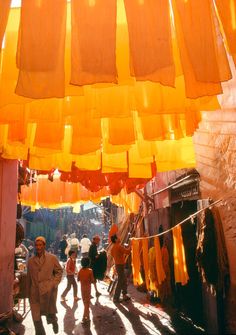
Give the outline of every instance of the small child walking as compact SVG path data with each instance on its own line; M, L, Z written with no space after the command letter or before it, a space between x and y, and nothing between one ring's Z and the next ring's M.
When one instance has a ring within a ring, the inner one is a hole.
M76 264L76 260L77 254L75 251L71 250L70 250L68 254L69 257L66 264L67 282L67 286L61 296L61 301L66 301L66 296L69 291L70 291L71 287L72 286L73 286L74 302L78 301L79 299L77 295L77 284L75 278Z
M82 323L85 324L90 322L89 312L89 308L91 296L91 284L95 282L92 269L89 268L90 262L90 260L87 256L86 258L82 258L81 263L82 267L78 273L78 281L80 281L81 285L81 294L84 306L84 312L83 316Z

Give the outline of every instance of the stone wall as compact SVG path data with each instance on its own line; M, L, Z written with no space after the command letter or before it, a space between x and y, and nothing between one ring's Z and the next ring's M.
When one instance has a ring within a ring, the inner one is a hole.
M194 138L194 142L197 165L197 169L201 177L201 198L207 198L209 197L215 200L222 198L225 200L219 205L219 209L224 231L229 261L231 282L230 289L227 300L226 313L226 326L229 333L236 333L236 320L235 316L236 304L236 100L236 89L232 92L232 87L236 87L235 82L231 81L225 89L225 93L221 99L223 109L215 112L204 112L203 117L198 129L195 133Z

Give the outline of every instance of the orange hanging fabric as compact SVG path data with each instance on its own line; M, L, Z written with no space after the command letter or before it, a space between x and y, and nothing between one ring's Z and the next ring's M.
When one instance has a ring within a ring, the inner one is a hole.
M156 269L156 257L155 248L153 247L152 246L149 250L149 255L148 253L149 259L149 268L150 286L150 290L152 291L156 291L158 294L158 285Z
M149 271L149 265L148 248L148 239L142 239L142 251L143 263L145 275L145 282L147 290L151 289L150 288Z
M72 0L72 47L71 84L80 85L92 84L101 82L112 83L117 83L116 56L116 15L117 7L116 0Z
M20 26L19 31L17 57L17 63L19 70L19 75L16 90L17 94L32 98L41 98L64 97L65 80L64 71L64 58L65 46L66 24L66 0L23 0L22 2Z
M11 0L1 0L0 5L0 50L1 52L3 39L4 36L7 23L8 19L9 12L10 10Z
M186 265L185 257L185 253L182 236L182 230L180 225L178 226L177 226L172 230L173 234L174 254L174 264L175 282L177 283L181 283L182 285L186 285L189 279L189 278Z
M219 15L222 22L223 27L224 31L226 37L230 52L233 57L235 65L236 63L236 0L230 0L232 1L226 0L215 0L216 3Z
M139 240L132 240L132 245L131 243L132 249L132 263L133 281L134 285L141 285L143 281L142 280L140 272L140 268L141 264L140 259L140 245Z
M156 266L157 276L158 284L161 285L161 284L166 278L165 272L163 268L162 259L161 251L160 246L159 237L155 237L154 240L154 244L156 256Z
M148 80L156 82L159 82L164 85L174 86L175 76L175 69L173 61L171 34L169 0L151 0L147 1L141 0L124 0L128 26L131 60L131 74L136 77L137 80Z
M201 0L197 1L193 0L184 1L180 0L174 0L173 3L174 6L175 24L179 47L182 65L184 73L187 97L194 98L206 95L215 95L221 93L222 89L220 83L231 78L231 73L226 53L213 4L210 0Z

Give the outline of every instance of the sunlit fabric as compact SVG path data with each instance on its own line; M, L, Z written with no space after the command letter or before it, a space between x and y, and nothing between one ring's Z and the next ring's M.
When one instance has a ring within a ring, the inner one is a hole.
M160 246L159 237L155 237L154 240L154 244L156 256L155 262L157 263L155 264L157 275L157 279L158 285L161 285L164 280L166 279L166 275L164 270L163 268L162 257L161 250Z
M141 202L141 198L134 192L129 193L129 195L123 188L120 193L117 195L112 195L111 198L112 203L115 203L116 205L121 206L125 209L127 213L133 213L138 214L140 208Z
M1 0L0 9L0 51L2 48L2 44L5 31L7 23L9 12L10 10L11 0Z
M148 248L148 243L149 243L148 239L142 239L141 241L142 247L142 251L143 265L145 276L145 282L147 290L151 289L150 288L150 283L149 276L150 278L149 271L149 265Z
M115 54L116 48L116 0L81 0L72 0L72 54L71 83L77 85L94 84L100 82L117 82L117 75Z
M162 83L163 85L174 86L175 76L175 70L172 52L171 32L169 2L168 0L153 0L149 1L131 0L124 0L126 12L129 35L130 51L130 60L131 74L136 77L137 80L149 80Z
M174 248L173 247L174 258L174 266L175 282L177 283L181 283L182 285L186 285L189 279L189 278L186 265L185 254L184 246L182 236L182 230L180 225L175 227L172 231L173 235L173 242Z
M141 242L140 240L132 240L131 246L132 248L132 254L131 252L132 258L132 265L133 279L134 286L141 285L143 282L140 271L141 265L140 257L141 245L140 246Z
M201 119L201 112L220 109L216 95L222 92L222 82L230 79L231 75L222 33L225 34L229 52L234 56L236 48L235 29L235 1L216 0L217 12L211 0L188 1L176 0L150 0L73 0L70 4L65 0L23 0L21 8L10 10L3 48L0 52L0 141L1 157L8 159L27 159L30 168L47 171L57 169L73 175L73 165L82 171L88 171L96 177L98 173L110 174L109 183L112 194L118 194L123 187L135 187L135 181L153 178L155 165L158 172L195 166L194 150L191 138ZM3 37L8 15L9 1L0 1L0 41ZM124 173L127 178L116 186L117 178L114 173ZM104 178L99 178L97 187L100 191L104 186ZM89 190L94 189L94 184L84 183Z
M148 255L149 259L149 272L150 286L150 290L155 292L158 293L158 284L157 280L156 265L156 254L154 246L149 249Z
M230 52L233 57L235 64L236 62L236 46L235 42L236 34L236 1L234 0L215 0L216 3L218 11L223 27L229 49Z

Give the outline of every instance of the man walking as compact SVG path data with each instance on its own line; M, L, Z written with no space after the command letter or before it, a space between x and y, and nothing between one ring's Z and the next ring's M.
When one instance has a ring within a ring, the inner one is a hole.
M91 243L90 239L88 238L86 234L85 233L82 237L81 242L80 240L81 254L82 258L88 257L88 254Z
M61 280L63 271L56 256L45 251L46 241L44 237L40 236L35 239L35 245L36 255L28 260L27 278L31 311L36 333L36 335L46 335L45 329L44 329L41 316L45 314L48 323L52 324L54 333L58 334L58 326L56 314L57 312L56 306L57 292L57 287Z

